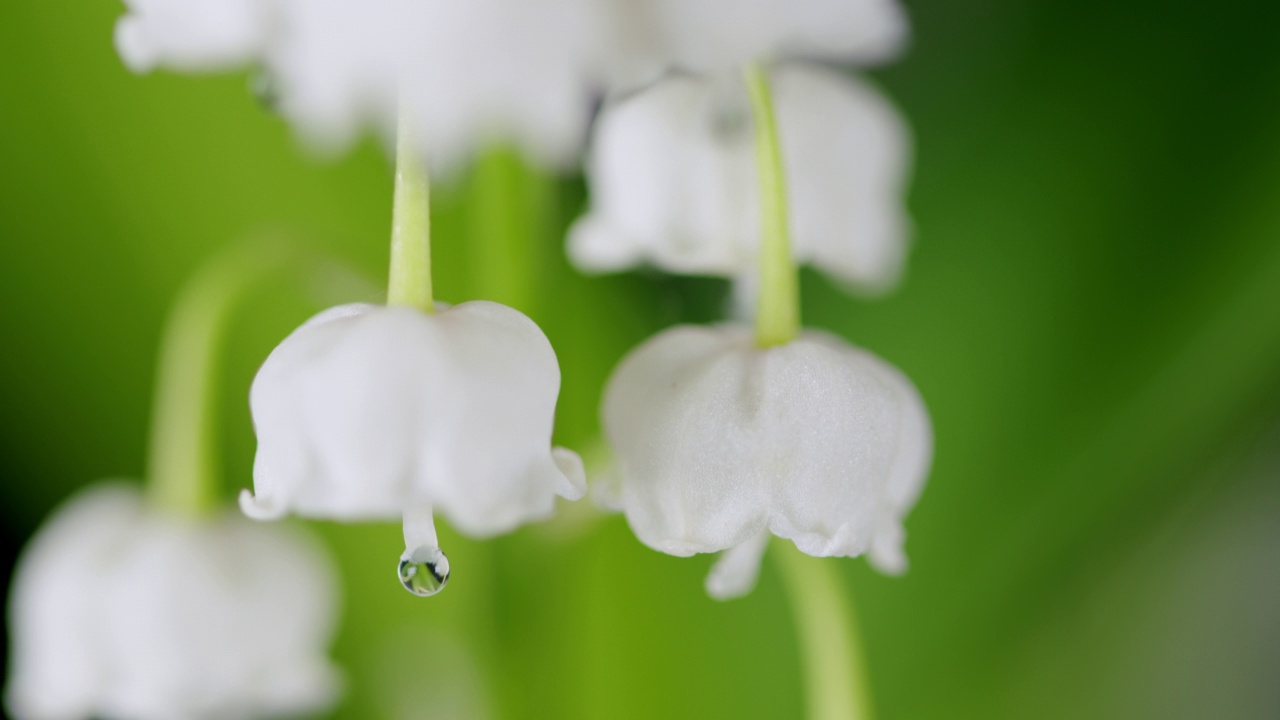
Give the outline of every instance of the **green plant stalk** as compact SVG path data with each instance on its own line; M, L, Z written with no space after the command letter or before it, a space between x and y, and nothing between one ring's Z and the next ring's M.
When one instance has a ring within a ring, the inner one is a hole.
M756 320L756 343L762 348L788 343L797 336L800 326L798 275L791 248L788 204L781 149L769 80L765 71L759 63L750 63L744 70L744 80L751 100L761 215L761 233L758 262L759 284Z
M504 304L532 315L537 298L540 251L546 238L550 205L554 198L542 177L526 163L514 147L498 145L486 149L477 156L470 178L467 201L468 246L471 289L475 296Z
M287 268L296 255L281 244L261 241L236 246L204 266L181 290L167 317L159 351L150 436L147 491L151 505L164 512L188 516L202 516L215 508L220 470L215 440L217 423L216 402L222 343L231 313L246 290L266 275Z
M402 113L398 128L388 299L388 304L414 307L426 313L434 312L431 270L430 241L430 185L425 159L414 137L411 124Z
M780 569L793 611L800 648L805 687L808 720L872 720L873 714L863 658L860 653L860 639L852 603L848 591L837 571L838 565L833 558L815 558L802 553L791 542L775 541L769 551Z

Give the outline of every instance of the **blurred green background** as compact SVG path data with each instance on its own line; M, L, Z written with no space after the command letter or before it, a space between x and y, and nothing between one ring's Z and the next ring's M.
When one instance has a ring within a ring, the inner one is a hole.
M877 352L913 377L934 414L938 460L923 499L908 521L911 572L901 580L878 576L861 561L839 561L858 603L877 704L884 718L1280 718L1280 203L1280 5L1262 1L928 0L909 3L915 44L904 61L873 73L914 125L918 158L911 198L917 237L905 284L891 298L867 303L841 294L817 275L804 276L804 318ZM0 523L7 562L57 502L93 479L142 476L155 353L164 312L183 281L219 248L262 232L280 233L345 261L381 285L386 258L392 176L383 150L372 140L335 160L315 161L249 91L248 75L133 77L116 58L110 37L121 8L109 0L5 0L0 7ZM772 565L749 598L721 604L702 593L709 558L673 559L639 545L622 520L568 507L563 517L488 544L442 536L456 572L448 591L427 601L407 595L393 577L402 543L397 525L312 525L334 548L347 590L336 655L348 671L348 697L334 717L656 718L801 717L801 691L791 619ZM543 177L498 152L436 196L437 296L452 302L483 296L523 304L554 342L565 375L557 440L585 451L595 442L597 397L609 370L627 349L667 324L717 317L724 284L643 274L584 279L565 265L559 240L585 200L581 179ZM253 439L244 396L255 369L274 344L318 306L284 284L253 295L236 322L225 377L226 496L249 484ZM506 281L495 286L485 252L505 221L530 249ZM507 212L495 215L483 195L506 184Z

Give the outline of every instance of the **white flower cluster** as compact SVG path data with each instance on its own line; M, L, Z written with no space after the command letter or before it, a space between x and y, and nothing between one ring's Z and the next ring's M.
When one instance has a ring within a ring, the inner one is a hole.
M794 238L790 262L810 263L853 290L878 293L893 287L904 270L909 223L902 204L911 146L902 118L869 82L822 63L865 65L892 57L906 40L906 19L893 0L149 0L127 0L115 41L130 68L199 71L258 65L274 86L280 111L308 138L339 147L367 128L412 134L436 169L455 167L488 143L514 143L534 160L567 167L586 146L592 207L570 232L567 252L584 272L620 271L648 264L669 272L733 277L746 311L756 301L765 196L757 187L754 135L760 117L736 76L745 63L764 64L771 85ZM725 551L706 584L713 597L731 597L751 590L770 534L816 556L867 556L886 573L905 570L903 519L921 492L933 451L929 417L911 381L881 359L830 334L805 330L782 342L764 342L745 324L669 328L623 360L605 390L601 420L616 461L599 495L624 513L642 543L674 555ZM343 521L403 518L406 544L399 577L412 592L431 595L448 580L448 561L436 545L435 512L472 537L492 536L552 514L557 496L576 500L587 490L580 458L550 444L561 374L551 344L533 321L511 308L483 301L460 304L347 305L325 311L295 331L265 360L249 398L259 442L253 486L240 497L243 514L262 521L292 514ZM337 596L324 556L292 530L225 517L173 517L143 503L134 491L114 487L91 491L59 511L26 551L13 585L14 648L6 704L19 719L255 717L322 709L335 697L337 681L326 655Z
M902 199L910 155L909 135L898 112L870 83L820 63L867 65L894 57L907 39L906 19L895 0L609 0L484 0L463 4L432 0L275 0L214 4L185 0L132 0L116 34L121 53L135 69L162 64L187 69L259 62L279 86L281 109L308 135L346 140L365 123L384 128L405 117L432 159L453 164L491 141L515 141L532 157L560 164L577 154L594 96L607 98L594 128L587 166L593 208L571 229L569 256L585 271L619 271L648 263L670 272L733 277L745 309L755 300L761 200L756 192L750 107L736 73L747 62L765 60L773 87L797 261L814 265L853 290L874 294L891 288L903 272L909 226ZM929 420L910 381L882 362L827 335L808 333L782 348L756 348L742 326L703 330L675 329L649 342L619 368L606 393L603 425L618 457L616 497L643 541L678 555L754 545L765 530L793 540L812 554L871 555L881 568L903 569L901 520L922 486L932 450ZM428 517L436 508L473 535L500 532L551 512L553 495L575 498L583 492L579 460L566 450L547 450L559 372L545 336L514 310L462 306L433 317L407 309L339 308L318 317L287 340L267 362L255 384L252 404L261 443L255 475L258 496L242 498L247 514L274 518L290 510L318 517Z

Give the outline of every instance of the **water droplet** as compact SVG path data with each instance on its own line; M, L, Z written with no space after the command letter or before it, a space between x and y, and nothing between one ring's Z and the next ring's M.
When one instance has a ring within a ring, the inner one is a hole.
M400 580L405 589L417 596L428 597L436 594L442 590L448 582L450 574L450 565L447 557L440 548L429 545L423 545L403 554L400 559L398 570Z

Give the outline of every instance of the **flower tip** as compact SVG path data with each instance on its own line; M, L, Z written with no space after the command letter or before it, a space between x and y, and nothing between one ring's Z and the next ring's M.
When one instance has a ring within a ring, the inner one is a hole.
M753 590L757 582L762 558L770 536L769 532L760 532L747 540L723 552L712 567L704 584L706 591L711 598L720 601L730 600L745 596Z
M718 562L707 575L704 585L707 594L714 600L723 602L746 596L754 589L754 581L747 585L742 584L738 579L721 572Z
M896 577L904 575L909 567L909 562L902 546L902 540L900 537L895 540L887 542L879 539L874 543L867 557L869 563L878 571L883 574Z
M560 496L573 501L579 500L586 494L587 486L584 464L580 456L574 451L561 447L552 447L552 459L562 475L564 480L560 485L557 492Z
M243 514L248 518L259 521L271 521L281 519L287 513L287 509L281 504L268 497L256 496L248 489L243 489L237 499L239 506Z

